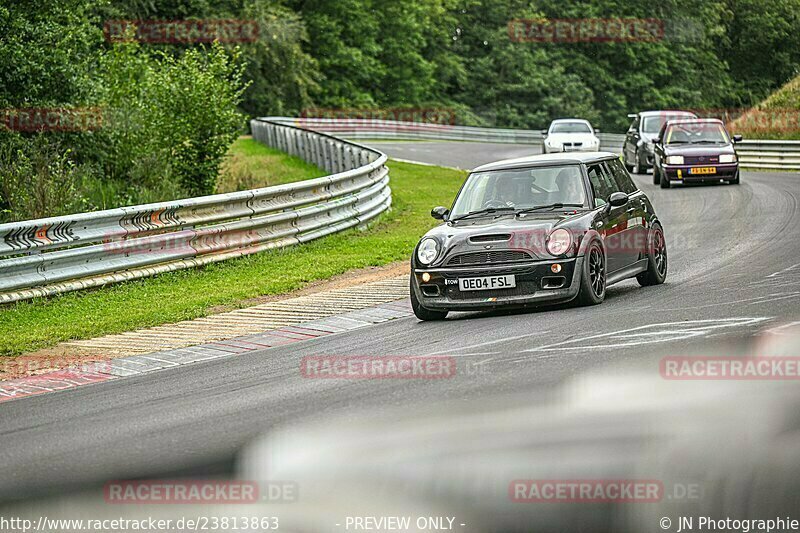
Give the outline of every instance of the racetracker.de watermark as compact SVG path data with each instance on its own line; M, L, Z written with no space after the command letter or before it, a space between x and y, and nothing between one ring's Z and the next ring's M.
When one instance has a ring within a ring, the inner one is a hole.
M300 365L301 375L306 378L329 379L441 379L454 377L456 373L456 363L455 358L448 356L307 356L302 358Z
M688 108L681 110L693 113L700 118L711 118L720 120L731 132L766 133L773 132L794 133L800 131L800 110L789 108L756 109L750 108ZM692 120L692 117L682 117L676 116L674 111L662 111L658 114L662 121L671 120Z
M296 501L298 497L298 488L296 482L237 480L194 480L156 480L114 481L106 483L103 490L105 502L111 504L248 504L269 502L276 503L287 503Z
M508 488L508 498L515 503L655 503L663 500L691 502L701 500L707 492L703 484L696 482L666 482L655 479L518 479L510 482Z
M751 357L719 356L668 356L660 360L659 367L662 378L669 380L800 380L800 357L763 356Z
M54 107L50 108L14 108L0 109L0 126L13 131L24 132L68 132L91 131L97 130L106 126L108 121L107 115L103 108L97 107Z
M135 41L154 44L183 44L220 42L225 43L246 43L255 42L259 35L259 26L257 21L253 20L227 19L199 19L197 20L107 20L104 24L104 34L107 41L112 42L128 42Z
M301 119L331 119L352 126L369 124L384 125L387 121L406 122L414 124L441 125L453 126L456 122L456 114L454 110L446 108L377 108L369 109L347 108L319 108L315 107L302 110L300 115Z
M548 479L542 480L530 479L528 480L515 480L510 483L508 488L509 498L516 503L607 503L611 502L622 503L653 503L661 501L664 495L664 483L658 480L604 479L572 479L568 480Z
M663 20L655 18L579 18L577 19L513 19L508 22L508 34L512 42L543 43L618 42L653 42L662 40L665 36L665 25Z

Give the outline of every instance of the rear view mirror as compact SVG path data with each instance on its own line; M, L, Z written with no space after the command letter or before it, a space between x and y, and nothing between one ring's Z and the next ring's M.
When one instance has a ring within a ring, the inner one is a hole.
M436 206L431 211L431 215L434 219L441 220L446 220L446 218L449 213L449 209L442 206Z
M740 142L743 140L743 136L738 134L737 135L733 135L733 142L736 143Z
M628 202L628 194L621 192L616 192L611 194L609 198L609 202L610 206L615 207L625 206Z

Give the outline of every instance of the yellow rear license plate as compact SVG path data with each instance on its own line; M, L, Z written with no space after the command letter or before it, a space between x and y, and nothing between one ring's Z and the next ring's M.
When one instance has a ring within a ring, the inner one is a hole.
M690 169L690 173L693 174L715 174L716 172L716 168L714 167L696 167Z

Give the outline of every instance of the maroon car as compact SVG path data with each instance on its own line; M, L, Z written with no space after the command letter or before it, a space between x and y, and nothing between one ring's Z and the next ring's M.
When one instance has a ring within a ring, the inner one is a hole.
M654 142L654 163L653 178L654 184L660 184L662 188L669 188L672 182L681 183L711 181L717 182L724 181L733 184L739 184L739 164L733 144L742 140L741 135L730 136L724 126L723 122L717 119L683 119L666 122Z

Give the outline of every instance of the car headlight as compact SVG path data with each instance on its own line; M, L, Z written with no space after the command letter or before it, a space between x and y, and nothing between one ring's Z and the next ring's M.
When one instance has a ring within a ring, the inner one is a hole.
M674 155L676 156L667 156L666 161L667 164L674 165L680 165L684 164L684 157L679 155Z
M439 244L434 238L424 238L420 244L417 251L417 260L424 265L428 265L432 263L438 255L439 249Z
M734 154L721 154L719 160L720 163L732 163L737 162L737 156Z
M546 246L549 253L554 256L562 255L568 252L572 243L571 233L565 229L561 228L554 231L549 235Z

